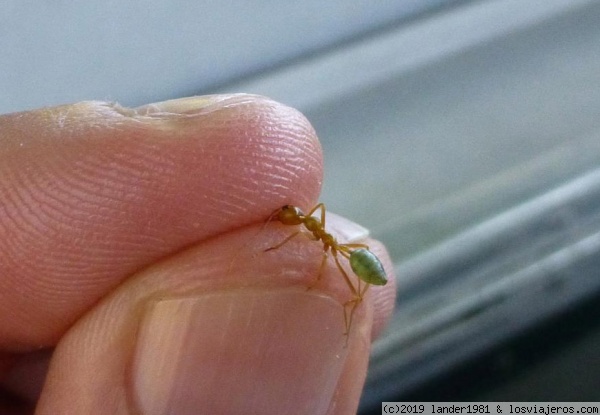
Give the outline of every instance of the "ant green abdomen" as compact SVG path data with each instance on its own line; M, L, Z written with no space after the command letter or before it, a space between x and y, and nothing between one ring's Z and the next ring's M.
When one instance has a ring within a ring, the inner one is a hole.
M364 248L360 248L352 251L349 260L353 272L362 280L370 284L377 285L385 285L388 281L384 268L377 256L370 251Z

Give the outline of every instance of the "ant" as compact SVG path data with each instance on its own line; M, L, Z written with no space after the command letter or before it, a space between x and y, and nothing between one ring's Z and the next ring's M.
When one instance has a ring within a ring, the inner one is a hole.
M291 205L286 205L274 211L270 216L267 222L275 219L285 225L303 225L312 235L312 239L323 242L323 255L317 279L319 279L330 252L334 259L336 265L353 295L352 299L344 303L344 313L345 335L348 336L351 327L354 311L362 301L365 293L370 285L385 285L388 280L384 269L378 257L370 251L368 246L364 244L339 244L333 235L325 231L325 207L324 203L319 203L305 215L299 207ZM350 264L351 268L358 278L357 285L354 284L340 263L339 256L346 258ZM265 250L265 252L278 249L303 231L299 230L290 235L278 244ZM321 211L319 218L312 215L319 210ZM363 288L362 282L366 283Z

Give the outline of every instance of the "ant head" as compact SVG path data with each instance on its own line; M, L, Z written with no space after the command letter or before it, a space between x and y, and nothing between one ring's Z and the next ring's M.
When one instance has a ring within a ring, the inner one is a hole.
M302 224L305 216L301 209L295 206L291 205L286 205L281 208L277 214L277 220L286 225L298 225Z

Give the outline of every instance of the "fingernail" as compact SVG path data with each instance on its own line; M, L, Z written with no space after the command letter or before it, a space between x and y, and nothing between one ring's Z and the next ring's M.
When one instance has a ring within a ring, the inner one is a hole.
M273 291L237 290L202 295L198 297L162 300L149 305L142 320L133 362L133 384L134 398L141 414L147 415L212 413L217 414L268 414L283 413L306 414L324 414L328 410L346 358L342 305L331 298L318 293L286 289Z
M186 115L193 115L210 111L210 109L221 108L233 105L237 105L257 99L257 96L248 94L225 94L221 95L215 95L195 96L170 100L145 105L135 109L138 115L149 116L163 116L171 114Z
M348 219L331 212L327 212L327 226L330 230L338 239L344 243L350 243L364 241L369 235L369 230L366 228Z

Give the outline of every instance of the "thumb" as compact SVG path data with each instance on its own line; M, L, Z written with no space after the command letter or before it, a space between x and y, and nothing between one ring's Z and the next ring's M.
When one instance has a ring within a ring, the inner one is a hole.
M351 296L333 261L327 261L318 279L323 246L305 238L294 238L279 249L263 252L290 234L290 228L273 223L264 230L260 224L220 235L165 260L131 277L87 314L62 338L55 351L38 407L38 414L204 414L347 414L355 412L366 372L373 317L372 303L368 295L356 310L348 337L344 333L344 304ZM384 265L390 262L382 255Z

